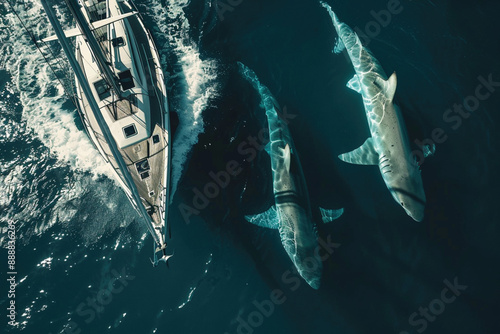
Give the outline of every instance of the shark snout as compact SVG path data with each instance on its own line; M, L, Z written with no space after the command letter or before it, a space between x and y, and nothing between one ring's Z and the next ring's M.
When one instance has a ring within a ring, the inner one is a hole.
M410 209L404 208L407 214L416 221L419 222L421 222L424 218L424 209L423 207L420 209Z
M296 267L298 272L309 285L314 289L319 289L321 281L322 267L322 263L319 257L314 255L301 258L300 256L295 256L294 263Z
M424 218L425 212L425 194L418 194L421 196L400 190L393 190L391 192L394 198L411 218L420 223Z

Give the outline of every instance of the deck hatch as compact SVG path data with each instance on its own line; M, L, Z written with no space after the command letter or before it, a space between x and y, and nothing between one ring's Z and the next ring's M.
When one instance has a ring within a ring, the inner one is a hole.
M110 87L104 79L102 79L94 83L94 86L98 95L101 101L102 100L103 100L111 95L110 91Z
M136 168L138 173L141 174L150 170L150 166L148 160L149 159L144 159L136 163Z
M135 87L134 81L133 80L132 75L130 70L124 70L126 71L121 72L118 74L120 83L124 91L132 88Z

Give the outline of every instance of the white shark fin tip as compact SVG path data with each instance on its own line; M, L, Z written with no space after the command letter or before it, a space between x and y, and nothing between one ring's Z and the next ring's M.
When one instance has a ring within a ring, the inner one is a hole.
M388 100L392 101L394 97L396 91L397 85L397 76L395 71L387 80L382 79L381 77L377 76L373 83L377 86L378 86Z
M386 97L392 101L394 97L396 91L397 85L397 77L396 72L393 72L393 73L389 78L387 81L386 92Z
M434 143L426 145L425 144L422 148L425 159L426 158L434 155L436 150L436 147Z
M289 144L286 144L284 151L284 163L288 173L289 171L290 173L291 156L291 152Z
M337 219L344 213L344 209L343 208L337 209L325 209L320 207L319 209L321 214L323 223L325 223L325 224L333 221Z

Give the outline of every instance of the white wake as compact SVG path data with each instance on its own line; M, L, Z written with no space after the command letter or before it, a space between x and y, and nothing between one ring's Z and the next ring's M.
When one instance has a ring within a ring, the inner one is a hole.
M64 91L40 53L23 28L18 18L7 7L8 13L0 18L0 68L5 68L13 77L23 108L23 119L36 136L49 148L51 153L59 159L70 164L75 169L91 172L95 175L106 175L111 177L111 170L104 162L102 158L92 145L84 131L78 129L75 123L76 108L64 109L63 104L68 105L68 97L64 95ZM16 11L24 22L36 36L41 38L52 34L52 31L41 6L37 0L14 5ZM64 55L58 55L64 59Z
M180 67L175 69L169 78L174 80L180 76L185 80L185 86L181 90L184 94L175 97L174 111L178 113L180 123L173 141L172 172L172 179L171 200L176 191L187 159L192 148L198 141L198 135L203 132L204 128L202 113L209 105L212 99L218 95L217 69L218 65L214 59L202 59L199 48L190 36L191 28L183 10L191 1L185 0L172 0L164 7L161 0L150 0L147 6L148 13L154 20L162 36L168 42L164 46L159 45L159 53L163 55L162 60L163 69L167 68L165 55L174 52L179 61Z

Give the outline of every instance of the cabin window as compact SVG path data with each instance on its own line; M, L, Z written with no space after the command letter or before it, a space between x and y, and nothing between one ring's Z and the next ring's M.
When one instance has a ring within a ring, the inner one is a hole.
M132 88L135 87L134 81L133 80L132 75L130 70L126 70L126 71L121 72L118 74L120 83L124 91Z
M159 135L154 135L152 139L153 139L153 143L156 144L160 142L160 138Z
M111 95L110 91L110 87L104 79L102 79L94 83L94 86L98 95L101 101L102 100L103 100Z
M116 37L118 38L114 38L111 40L113 47L117 47L124 46L125 44L124 38L122 37Z
M140 174L141 180L147 179L150 175L149 172L145 172Z
M129 138L137 134L137 130L134 124L132 124L123 128L123 131L126 138Z

